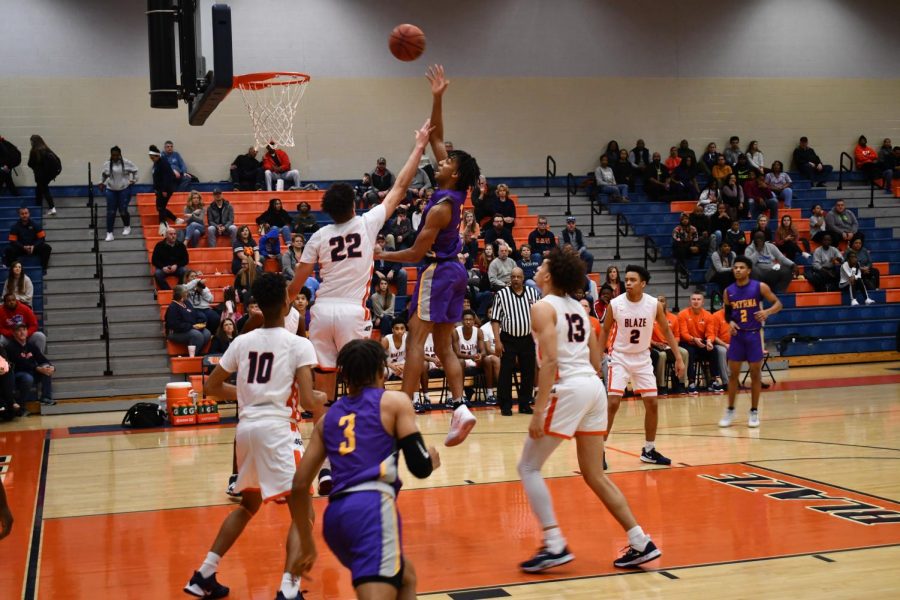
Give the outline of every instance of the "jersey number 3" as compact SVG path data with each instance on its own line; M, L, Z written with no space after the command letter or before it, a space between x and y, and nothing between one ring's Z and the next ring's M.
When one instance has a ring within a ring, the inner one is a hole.
M356 413L350 413L340 418L338 425L343 428L343 431L345 440L340 443L339 448L339 452L342 456L352 453L356 448L355 425Z
M359 258L363 256L358 247L361 245L361 236L357 233L352 233L345 236L340 236L334 237L329 240L329 244L331 248L331 262L339 262L347 258Z
M580 315L568 313L567 312L566 317L568 324L568 341L582 343L585 339L585 331L584 320Z

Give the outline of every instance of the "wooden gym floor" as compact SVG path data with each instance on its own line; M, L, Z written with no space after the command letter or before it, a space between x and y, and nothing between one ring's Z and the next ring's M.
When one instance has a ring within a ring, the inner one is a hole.
M540 545L539 528L529 509L515 468L527 428L527 417L501 417L495 408L476 411L480 421L466 444L450 450L440 446L450 417L439 411L418 418L428 442L441 447L443 467L423 483L406 474L400 499L406 555L416 563L422 597L465 599L504 597L523 598L822 598L897 597L900 586L900 376L900 363L798 368L776 374L779 383L763 394L760 429L746 428L747 393L739 395L737 424L724 431L717 427L723 396L673 397L661 401L658 449L674 460L671 468L646 465L637 460L643 440L641 402L625 402L607 448L611 476L627 496L640 523L662 549L664 556L638 571L615 570L611 564L627 539L580 479L573 444L564 444L545 468L561 524L577 560L541 576L525 576L516 567ZM16 520L12 535L1 543L0 598L187 598L180 590L206 553L221 522L233 505L222 492L231 466L232 425L124 433L117 426L121 413L31 418L0 426L0 466ZM235 599L272 599L281 576L287 507L265 506L222 562L219 577ZM308 598L353 598L349 576L320 541L320 558L312 579L302 582ZM315 501L320 516L325 501Z

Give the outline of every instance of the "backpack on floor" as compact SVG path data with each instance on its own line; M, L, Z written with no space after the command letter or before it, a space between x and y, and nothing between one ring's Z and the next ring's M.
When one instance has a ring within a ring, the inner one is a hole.
M167 414L158 404L146 402L141 402L132 406L126 413L122 422L122 427L139 428L149 428L162 427L165 423L167 419Z

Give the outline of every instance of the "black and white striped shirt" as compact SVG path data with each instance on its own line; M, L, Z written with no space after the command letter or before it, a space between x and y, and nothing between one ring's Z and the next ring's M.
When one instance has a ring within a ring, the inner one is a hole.
M532 332L530 310L531 305L540 300L540 292L529 286L525 286L521 294L514 293L510 285L497 292L494 301L492 315L492 320L500 323L501 332L516 337L529 336Z

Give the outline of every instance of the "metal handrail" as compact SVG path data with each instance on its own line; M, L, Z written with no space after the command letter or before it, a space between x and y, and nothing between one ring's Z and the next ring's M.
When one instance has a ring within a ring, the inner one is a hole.
M551 178L556 177L556 170L557 168L555 159L551 155L547 155L546 160L545 182L546 186L544 197L550 197L550 182ZM550 168L552 163L552 169Z
M627 217L622 213L618 213L616 216L616 252L614 256L614 260L621 260L620 249L620 237L625 237L629 235L629 223Z
M565 212L566 216L571 216L571 196L577 195L577 184L574 183L574 177L573 173L569 172L566 176L566 185L567 207Z
M94 198L91 166L89 162L88 167L88 206L90 210L91 218L89 226L93 231L93 244L92 251L95 255L95 271L94 278L98 280L98 298L97 307L101 309L101 332L100 339L105 341L105 356L106 368L103 375L112 377L109 322L107 312L107 304L105 288L104 269L103 257L100 251L99 240L98 208Z
M843 178L843 174L845 171L849 173L853 168L853 157L849 153L845 152L841 152L840 156L839 177L839 183L836 190L842 190ZM845 167L845 157L850 165Z
M681 261L676 259L674 266L675 279L674 294L674 312L680 312L679 301L679 287L683 289L688 289L690 284L690 272Z
M644 268L647 269L650 262L656 263L659 257L660 248L656 243L651 236L647 235L644 238Z

